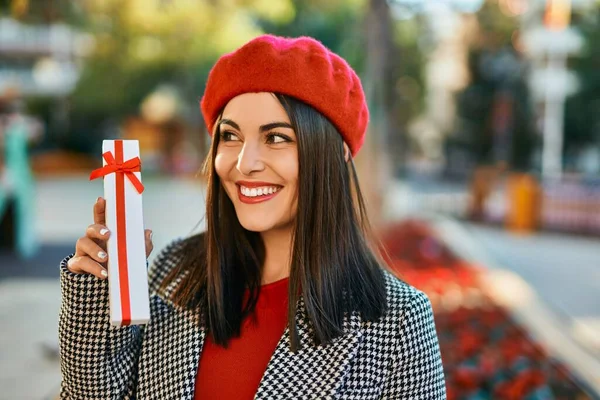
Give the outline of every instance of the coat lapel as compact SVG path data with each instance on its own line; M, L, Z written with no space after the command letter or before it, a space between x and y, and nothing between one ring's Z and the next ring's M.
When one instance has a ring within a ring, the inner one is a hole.
M363 336L361 319L356 312L347 317L344 324L344 334L328 345L315 346L312 342L311 335L312 331L305 313L304 303L301 297L298 303L297 321L300 346L295 354L290 351L289 326L285 331L278 343L260 383L255 399L334 398L343 387L345 377L356 354ZM155 295L151 298L152 320L147 329L139 365L140 372L137 399L179 399L192 400L194 396L194 389L198 366L205 338L205 331L199 324L197 315L177 307L164 297Z
M139 363L139 380L137 394L137 399L177 399L192 400L194 396L194 387L201 353L205 338L205 330L201 328L196 313L176 307L170 300L155 294L150 300L152 317L150 323L147 327Z
M305 312L304 303L300 298L298 305L297 321L300 346L295 354L290 351L290 343L289 326L285 331L277 346L259 386L255 399L321 398L326 399L334 398L343 386L351 362L355 356L362 338L361 320L359 316L355 313L346 318L344 329L345 334L326 346L316 346L312 343L311 332Z

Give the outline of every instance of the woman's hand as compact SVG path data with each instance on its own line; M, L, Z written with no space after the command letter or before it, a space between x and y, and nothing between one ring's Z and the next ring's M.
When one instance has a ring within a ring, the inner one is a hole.
M94 223L88 226L84 235L77 240L75 254L67 263L68 268L71 272L79 274L92 274L102 279L106 279L108 275L106 268L108 257L106 250L106 242L110 235L109 231L105 225L105 199L99 197L93 208ZM152 237L151 239L152 231L146 228L145 233L145 239L146 259L153 250Z

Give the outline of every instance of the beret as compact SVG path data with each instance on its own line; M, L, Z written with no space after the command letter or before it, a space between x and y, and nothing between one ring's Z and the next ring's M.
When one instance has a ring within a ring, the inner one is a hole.
M211 134L220 112L231 99L243 93L270 92L291 96L311 106L326 117L337 129L347 144L354 157L363 144L369 117L365 96L360 80L355 72L344 59L332 52L317 40L309 37L287 38L271 35L261 35L234 51L220 57L210 71L200 106L209 134Z

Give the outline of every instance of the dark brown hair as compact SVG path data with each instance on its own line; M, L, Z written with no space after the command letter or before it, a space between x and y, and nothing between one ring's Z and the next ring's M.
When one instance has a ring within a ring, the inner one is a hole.
M297 137L299 164L298 191L298 208L293 237L289 289L288 321L292 352L297 350L299 343L295 318L299 296L303 298L306 312L313 331L313 339L316 344L325 344L342 334L344 318L347 313L358 311L364 320L375 321L382 316L386 308L385 284L380 259L369 239L371 234L364 201L358 183L353 161L345 162L343 141L337 130L325 117L308 105L291 97L277 94L278 99L286 110ZM266 255L260 234L244 229L239 223L232 203L222 186L214 168L214 161L219 140L219 134L213 134L213 140L204 168L208 181L206 204L207 231L187 240L182 250L182 259L178 266L172 270L163 283L163 288L183 274L183 278L171 294L172 300L180 306L198 310L205 328L212 336L215 343L226 346L229 339L239 335L242 320L253 312L260 291L262 264ZM246 287L249 291L248 301L244 305L243 296Z

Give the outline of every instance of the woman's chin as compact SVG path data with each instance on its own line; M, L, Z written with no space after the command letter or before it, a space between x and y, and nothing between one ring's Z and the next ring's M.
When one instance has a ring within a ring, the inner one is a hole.
M267 232L273 230L279 230L288 225L284 223L279 223L279 221L270 221L264 218L255 218L257 217L249 218L238 218L240 223L243 228L249 231L258 233L262 233Z
M267 221L254 218L240 218L239 221L243 228L249 231L259 233L268 231L274 228L274 224L270 223Z

